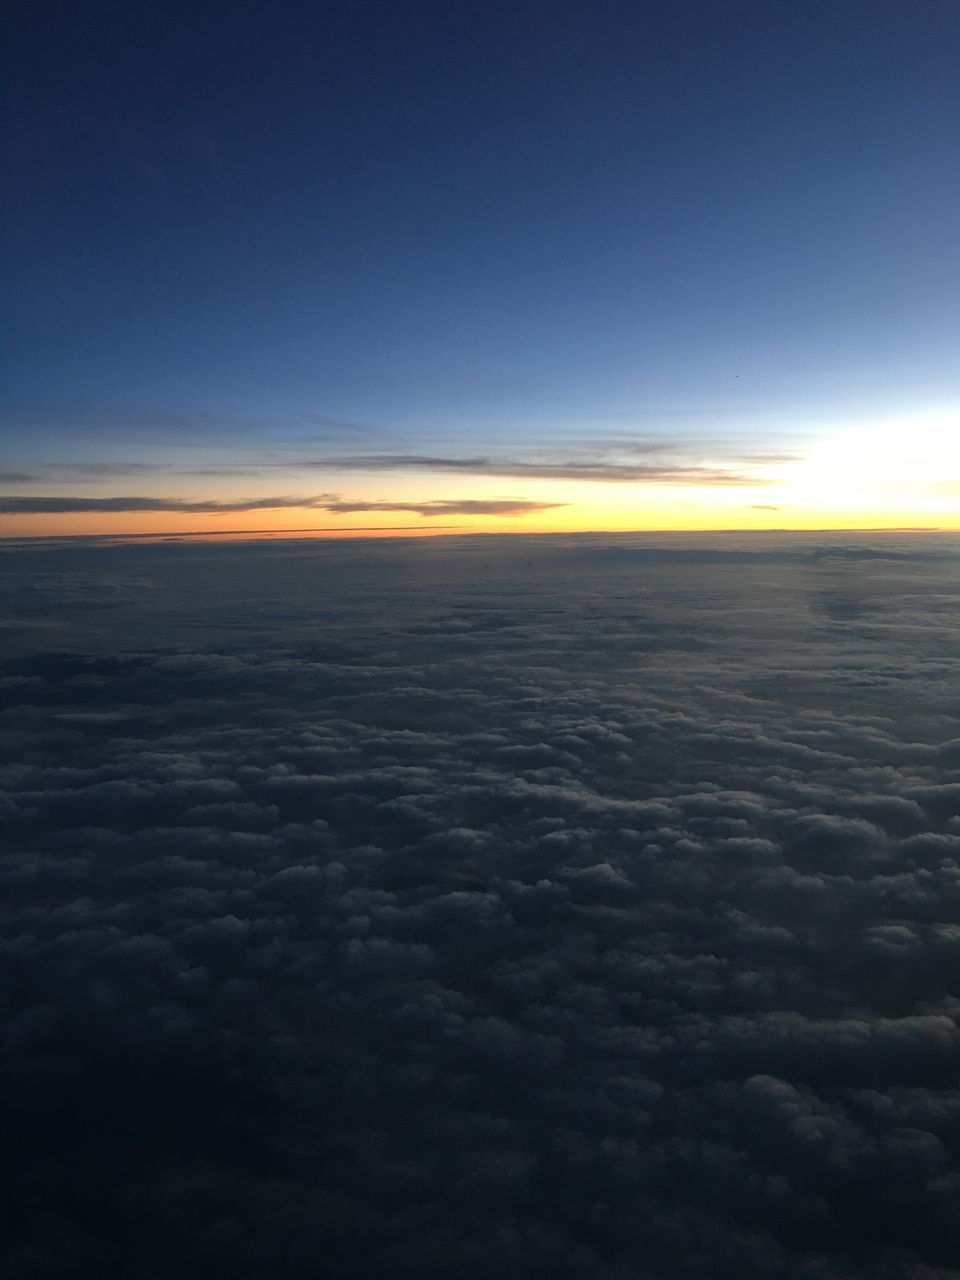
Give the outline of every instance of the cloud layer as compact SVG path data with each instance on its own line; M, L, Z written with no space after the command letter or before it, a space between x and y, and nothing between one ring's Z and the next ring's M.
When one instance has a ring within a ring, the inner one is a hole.
M564 504L511 499L471 500L442 499L420 502L342 501L335 495L324 494L304 497L276 497L231 501L213 500L199 501L174 498L145 497L27 496L0 496L0 514L14 515L19 514L112 513L133 512L176 512L190 514L223 514L282 509L313 509L338 514L368 511L410 511L425 517L458 514L514 516L555 508Z
M577 458L556 462L485 456L456 457L410 454L369 454L338 456L309 460L300 464L327 471L378 472L402 471L455 473L509 477L618 483L643 483L700 486L746 486L768 483L765 479L742 471L720 466L671 464L663 462L618 461Z
M555 509L567 505L563 503L539 502L520 499L480 499L476 500L437 500L421 503L409 502L386 502L340 501L324 505L324 509L336 513L350 513L370 511L410 511L424 516L467 515L481 515L514 516Z
M928 537L801 539L779 537L455 539L400 543L61 548L8 554L0 587L0 786L4 1001L2 1190L9 1217L3 1264L8 1277L348 1277L615 1280L958 1280L960 1127L960 784L957 540Z

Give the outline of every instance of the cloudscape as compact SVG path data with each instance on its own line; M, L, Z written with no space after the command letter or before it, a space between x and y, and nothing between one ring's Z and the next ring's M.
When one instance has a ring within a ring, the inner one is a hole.
M375 5L289 0L12 0L5 18L3 389L0 398L0 1274L4 1280L960 1280L960 309L960 10L954 0L421 0Z
M959 540L931 534L507 538L255 543L44 544L6 553L3 587L3 910L7 1041L3 1057L5 1276L195 1276L796 1277L947 1280L960 1274L960 1033L956 989L960 944L960 740L956 723Z

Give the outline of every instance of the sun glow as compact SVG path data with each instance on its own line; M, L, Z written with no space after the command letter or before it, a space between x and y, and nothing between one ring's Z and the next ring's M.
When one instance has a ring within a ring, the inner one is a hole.
M805 459L792 468L778 497L787 504L816 509L845 509L852 513L867 509L895 514L936 517L938 522L954 527L960 524L960 413L944 412L933 415L900 419L869 426L841 429L810 448Z
M37 481L23 491L24 505L0 515L0 536L82 536L245 535L343 537L407 537L428 534L743 529L841 529L907 527L960 528L960 413L943 411L822 431L791 455L733 465L729 456L690 457L689 468L711 478L682 484L661 479L605 481L589 476L471 474L468 468L450 476L428 469L333 469L324 479L335 492L307 498L258 499L232 474L209 480L191 477L168 506L150 508L160 499L145 497L142 507L110 508L110 502L139 502L121 497L129 481L113 477L66 499L68 507L30 510L31 487L43 493L67 484ZM266 494L309 494L318 476L290 466L259 482ZM176 469L170 468L161 493L168 493Z

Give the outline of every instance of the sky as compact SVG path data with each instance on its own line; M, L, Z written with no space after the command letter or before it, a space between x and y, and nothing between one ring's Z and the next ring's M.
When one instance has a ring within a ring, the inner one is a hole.
M9 7L4 377L0 424L0 536L262 530L396 533L663 529L960 527L960 77L960 11L948 0L523 3L367 5L247 2L149 5L17 0Z

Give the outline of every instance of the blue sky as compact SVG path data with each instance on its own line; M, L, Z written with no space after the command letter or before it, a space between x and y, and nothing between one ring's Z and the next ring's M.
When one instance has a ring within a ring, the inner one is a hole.
M608 450L612 438L657 435L691 452L795 447L839 428L944 411L960 403L960 166L960 12L953 3L772 3L311 5L307 4L20 4L14 12L6 386L1 422L7 461L40 478L56 462L174 461L186 443L214 466L282 450L472 454L494 448Z

